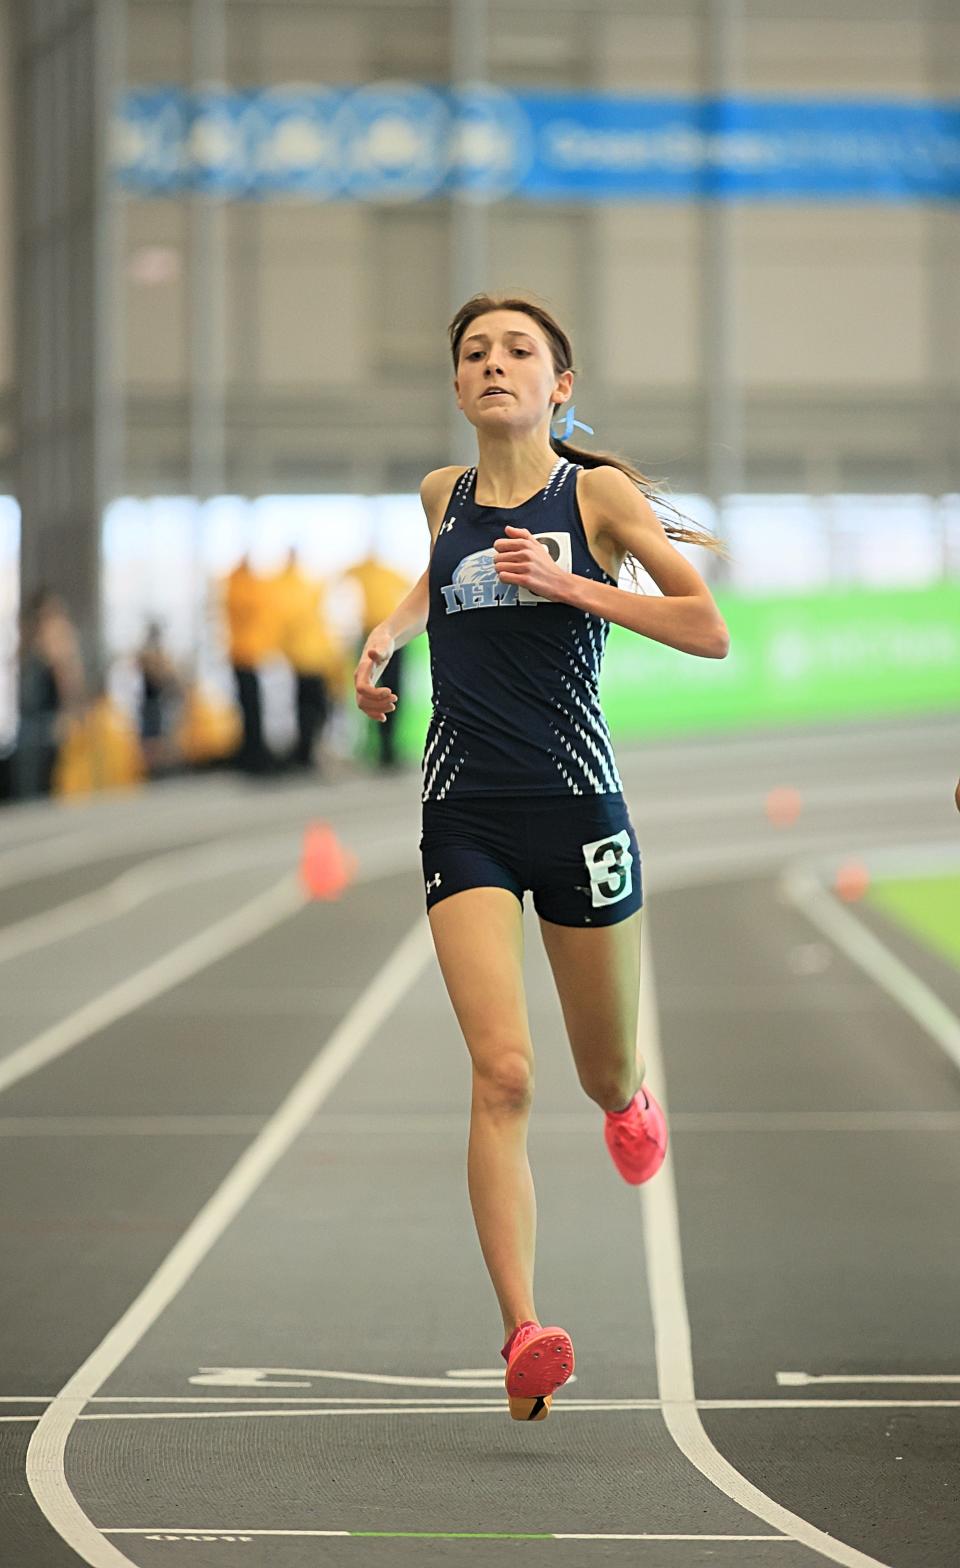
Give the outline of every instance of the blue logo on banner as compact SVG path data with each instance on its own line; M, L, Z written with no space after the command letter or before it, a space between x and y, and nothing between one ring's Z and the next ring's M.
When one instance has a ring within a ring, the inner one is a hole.
M519 99L503 90L483 83L457 90L452 96L453 127L449 177L449 188L478 201L488 201L517 192L532 164L535 148L529 119Z
M652 98L531 91L515 94L483 83L454 93L410 83L387 83L353 89L295 88L190 93L169 87L129 90L120 99L114 126L115 172L123 188L145 194L172 194L193 189L234 197L304 196L308 198L408 202L456 192L479 202L510 198L548 201L733 200L957 201L960 197L960 104L892 101Z
M446 103L440 94L416 85L399 83L358 88L346 97L338 117L345 150L345 194L367 200L411 201L435 194L446 176L450 135L450 114Z

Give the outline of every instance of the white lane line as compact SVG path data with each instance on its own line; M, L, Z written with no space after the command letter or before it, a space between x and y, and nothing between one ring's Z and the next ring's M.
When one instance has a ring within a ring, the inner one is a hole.
M426 1399L418 1403L393 1400L343 1402L345 1407L323 1406L217 1410L137 1411L87 1412L78 1417L79 1421L104 1421L197 1420L276 1417L307 1419L323 1417L378 1416L503 1414L505 1408L503 1398L489 1401L472 1400L459 1402L445 1399ZM801 1409L816 1410L960 1408L960 1400L822 1400L765 1399L761 1400L697 1400L696 1410L768 1410ZM553 1414L657 1412L665 1408L661 1401L653 1399L593 1401L581 1399L554 1403ZM40 1415L13 1418L38 1420Z
M714 1446L702 1423L696 1404L689 1319L684 1285L679 1218L671 1155L657 1176L641 1190L648 1285L654 1328L658 1383L665 1425L682 1453L715 1486L738 1505L791 1538L846 1568L888 1568L877 1560L840 1541L777 1503L740 1473ZM648 913L643 923L642 975L637 1042L648 1067L651 1085L669 1119L665 1074L660 1046L655 986L650 946Z
M960 1021L941 999L875 935L832 896L811 870L803 867L791 867L782 876L781 887L785 898L899 1004L942 1049L955 1066L960 1070Z
M716 1111L673 1113L670 1129L682 1133L850 1132L890 1132L955 1133L960 1131L960 1111L856 1110L848 1111ZM414 1113L372 1108L367 1112L331 1112L324 1115L324 1131L366 1132L372 1124L389 1121L391 1132L424 1130L462 1133L464 1118L461 1112ZM545 1136L596 1138L596 1119L587 1113L538 1111L530 1138ZM0 1118L0 1137L7 1124Z
M914 778L901 780L855 780L837 785L809 783L800 788L804 817L818 810L893 802L898 804L911 800L920 802L943 800L944 783L938 778ZM710 796L711 818L728 818L754 814L766 828L765 809L768 790L760 786L749 789L738 789ZM643 822L703 822L704 802L701 794L687 798L669 798L645 804L641 815ZM783 830L769 826L770 836L779 836Z
M260 936L301 908L308 899L296 876L291 873L267 890L167 954L106 991L0 1060L0 1093L122 1017L139 1008L237 948Z
M406 935L308 1067L116 1325L69 1380L42 1415L27 1451L26 1470L28 1483L40 1509L58 1534L92 1568L130 1568L130 1561L101 1536L71 1492L64 1469L66 1443L80 1413L180 1291L207 1254L306 1125L424 969L431 951L429 929L423 917Z
M783 1541L780 1535L644 1533L575 1533L471 1532L363 1531L300 1529L257 1529L213 1527L155 1527L105 1527L101 1533L108 1536L125 1535L160 1538L199 1537L209 1540L235 1539L244 1540L255 1537L332 1538L366 1538L380 1536L397 1539L422 1537L447 1540L508 1539L540 1539L591 1541L649 1541L726 1542Z
M308 1419L324 1416L474 1415L503 1413L503 1402L458 1404L444 1400L429 1400L421 1406L390 1400L370 1403L371 1408L361 1407L358 1401L349 1402L352 1408L255 1409L218 1411L86 1412L76 1418L80 1422L109 1421L279 1417L284 1416ZM873 1410L883 1412L905 1409L915 1410L960 1409L960 1400L805 1399L697 1400L697 1410L748 1411L778 1411L785 1410L832 1411ZM639 1412L661 1412L664 1405L658 1400L597 1402L581 1401L554 1406L554 1414ZM42 1413L0 1415L0 1423L38 1423Z
M256 1132L264 1125L268 1112L258 1115L212 1115L192 1114L161 1116L126 1116L0 1117L0 1137L47 1138L52 1137L157 1136L225 1136L248 1135Z
M44 910L0 930L0 964L110 921L118 919L150 900L194 882L208 880L279 863L281 868L294 860L297 840L290 833L255 840L225 840L159 855L127 871L99 889Z
M735 1112L680 1113L673 1116L672 1127L685 1133L818 1132L917 1133L960 1132L960 1111L878 1111Z
M939 1385L960 1384L960 1374L937 1374L917 1375L895 1374L859 1375L814 1375L803 1372L777 1371L776 1376L777 1385L793 1387L822 1384L919 1385Z

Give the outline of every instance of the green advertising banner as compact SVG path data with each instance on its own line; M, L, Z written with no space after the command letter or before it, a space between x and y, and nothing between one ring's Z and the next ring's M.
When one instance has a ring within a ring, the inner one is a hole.
M731 648L726 660L698 659L612 625L605 658L600 694L615 739L686 734L721 729L960 708L960 584L949 583L926 589L870 591L859 588L785 597L751 598L716 595L731 633ZM431 686L425 637L409 648L407 688L401 705L400 743L408 756L419 752L429 716Z

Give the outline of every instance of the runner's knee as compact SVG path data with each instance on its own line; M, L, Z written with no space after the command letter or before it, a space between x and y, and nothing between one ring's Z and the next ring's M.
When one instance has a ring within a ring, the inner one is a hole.
M581 1085L588 1097L605 1110L620 1110L629 1102L636 1090L638 1075L636 1065L633 1061L618 1066L602 1066L580 1069L579 1074Z
M517 1046L498 1051L473 1064L473 1097L475 1106L487 1112L514 1113L529 1110L533 1095L533 1065L528 1054Z

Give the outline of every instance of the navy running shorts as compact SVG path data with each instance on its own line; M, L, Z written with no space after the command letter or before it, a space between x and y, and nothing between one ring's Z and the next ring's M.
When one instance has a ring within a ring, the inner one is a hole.
M458 801L424 802L421 852L428 910L450 895L476 887L503 887L514 894L522 905L525 891L532 890L534 909L545 920L564 926L602 926L616 924L642 907L641 859L636 837L622 794L595 796L555 797L471 797Z

